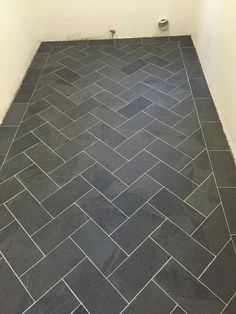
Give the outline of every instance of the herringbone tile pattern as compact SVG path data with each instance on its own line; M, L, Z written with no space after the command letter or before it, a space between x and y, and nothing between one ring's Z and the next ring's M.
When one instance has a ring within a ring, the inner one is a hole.
M0 295L1 313L20 313L69 313L114 314L124 313L157 314L181 313L196 314L236 313L236 259L235 254L236 222L236 175L234 163L196 53L189 36L178 37L42 43L29 69L18 93L0 128L0 159L2 166L0 173L0 276L1 280Z

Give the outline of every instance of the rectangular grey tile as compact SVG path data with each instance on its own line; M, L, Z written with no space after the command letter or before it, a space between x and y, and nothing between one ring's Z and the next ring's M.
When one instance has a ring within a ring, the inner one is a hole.
M114 148L120 144L124 141L125 141L126 137L119 133L115 130L106 124L102 122L101 122L90 129L89 131L98 138L111 147Z
M190 158L166 143L158 139L156 141L147 147L146 146L146 150L154 155L158 158L177 170L180 170L190 162L191 160Z
M96 82L96 84L109 92L114 94L117 95L121 93L127 89L123 86L119 84L108 78L104 78Z
M189 79L190 78L204 78L204 75L200 62L196 61L191 61L193 62L186 62L185 64Z
M223 205L224 209L227 219L230 231L232 234L236 234L236 213L235 209L236 199L236 188L221 188L219 189Z
M129 161L123 166L115 172L116 177L117 176L123 181L127 184L130 184L136 180L143 174L155 165L159 160L154 157L147 152L143 151L141 151L141 152Z
M107 106L107 107L116 111L123 107L128 103L126 102L120 98L113 94L106 91L103 91L101 92L94 97L103 104Z
M92 97L99 93L102 89L102 88L95 84L92 84L81 90L73 94L70 98L71 100L77 104L77 105L84 104L84 102L87 101L87 106L91 106L89 108L96 105L96 102ZM70 111L68 114L72 112L79 114L79 112L78 108L75 108L71 110ZM91 102L91 104L88 103L89 99ZM82 110L81 107L80 106L80 111ZM85 109L83 105L83 107L82 108Z
M140 96L146 91L150 88L149 87L142 83L138 83L138 84L126 90L119 95L119 97L128 102L130 102L134 100L136 98Z
M152 90L147 91L143 96L151 101L156 103L162 106L163 107L168 109L172 107L178 103L178 100L175 99L161 92L154 89L150 89Z
M168 93L172 90L176 88L176 86L167 82L168 81L164 81L159 78L155 76L152 75L150 76L144 80L142 81L146 84L151 87L160 91L164 93Z
M128 118L130 118L136 114L150 105L151 105L152 102L145 98L141 96L131 102L129 104L118 111L121 114L125 117Z
M58 186L42 171L39 167L34 164L30 166L17 175L17 177L22 184L35 196L38 201L41 201L49 195L58 189Z
M195 110L193 112L188 115L183 119L174 125L174 128L178 131L188 136L192 134L194 131L198 130L200 126L198 120L197 114Z
M182 174L193 181L198 184L201 184L212 172L211 166L210 163L207 152L205 150L201 153L186 166L181 172Z
M51 94L55 92L55 90L51 87L47 85L46 86L36 90L33 95L31 99L30 98L30 103L33 103L42 99Z
M218 254L225 244L226 244L229 239L229 233L227 225L226 220L223 213L222 206L220 205L211 213L213 214L209 215L202 225L196 230L192 236L195 239L215 255Z
M105 55L105 56L101 58L101 61L109 65L113 68L117 70L119 70L125 66L127 64L121 60L110 55ZM108 76L108 71L106 71L106 72ZM124 74L122 73L120 74L124 76ZM106 69L105 67L104 69Z
M173 112L163 107L158 105L159 104L154 103L146 109L143 111L149 114L151 116L157 119L170 126L172 126L181 120L181 117Z
M149 76L149 74L141 70L139 70L128 76L119 82L119 83L128 88L130 88L140 82L144 79ZM144 67L144 68L145 69L147 66Z
M35 84L23 84L18 91L16 96L14 100L14 103L26 103L30 100L35 88Z
M102 68L105 66L105 63L102 62L98 60L98 61L93 62L87 65L86 65L83 67L78 68L76 72L81 75L84 76L88 76L88 75L93 73L93 72Z
M100 314L108 314L110 313L119 314L122 310L127 304L125 301L111 285L93 265L91 262L86 259L71 272L65 279L66 282L77 296L90 312ZM91 295L96 295L96 298L91 298ZM83 285L86 279L87 285Z
M160 121L156 120L144 128L148 131L161 139L171 145L175 146L179 143L183 141L185 139L185 135L181 134L180 132L176 131L170 127Z
M103 77L103 76L98 73L98 72L94 72L92 73L87 76L80 78L75 82L73 84L78 87L82 89L90 85L91 84L95 83L95 82Z
M178 144L177 148L189 156L193 158L195 158L201 151L205 149L205 145L203 137L200 129L199 129L183 141L182 143Z
M70 138L73 138L78 135L82 133L95 124L99 122L99 119L98 119L89 113L88 113L77 120L71 123L61 130L63 134Z
M181 51L183 56L184 61L187 62L194 61L198 61L198 58L196 50L194 47L181 47Z
M231 240L224 248L211 264L206 270L200 278L201 281L205 284L225 302L228 303L235 293L235 289L236 275L235 270L234 272L236 261L236 257L235 250Z
M127 186L123 183L116 177L109 172L104 168L98 164L95 164L87 170L82 174L85 179L87 180L109 199L113 199L114 198L123 191L126 187Z
M121 224L125 221L126 217L123 213L119 211L116 207L103 196L98 192L94 189L93 189L78 201L77 200L77 204L95 221L105 232L109 234Z
M167 188L169 189L178 196L184 199L185 198L191 194L197 187L197 185L193 182L189 180L179 173L161 162L158 164L152 169L148 172L148 174Z
M140 59L137 60L133 62L121 69L122 73L123 71L124 73L129 75L135 72L143 67L147 64L146 62Z
M210 253L188 235L172 223L166 220L152 235L151 237L163 248L172 256L185 267L194 275L198 277L213 259L214 255Z
M0 154L7 154L13 139L17 130L17 128L15 127L8 127L0 126Z
M10 107L4 117L2 123L3 126L15 126L19 125L24 114L27 106L27 103L12 103Z
M0 184L0 204L2 204L17 194L24 189L24 188L16 178L12 178L7 181L3 182L5 183Z
M29 68L26 74L22 83L23 84L35 84L37 83L41 73L42 69L37 67L29 67Z
M215 180L212 174L186 199L186 202L195 208L201 213L206 216L208 216L216 207L219 203L220 201L219 196L216 185Z
M54 250L28 271L24 274L21 278L27 289L34 298L37 299L40 297L49 289L54 285L84 258L84 256L80 249L69 239L67 239ZM57 262L60 261L60 263Z
M101 105L101 103L92 98L90 98L81 103L76 107L68 111L67 114L70 117L75 120L83 116L92 110Z
M194 109L195 111L195 106L193 101L193 97L191 96L190 96L181 101L176 105L171 108L171 110L180 115L184 117L191 113Z
M74 121L73 120L53 106L50 107L40 112L39 114L43 119L47 121L56 128L59 129L63 128L64 127L70 123Z
M45 224L49 222L51 219L51 217L41 205L41 204L36 201L37 200L33 198L28 191L23 191L23 192L19 194L9 201L7 202L7 206L19 222L30 235L35 232Z
M52 221L46 225L33 235L33 239L44 253L46 254L53 249L64 240L69 236L83 224L87 221L87 217L76 204L72 204L68 209L58 216Z
M150 57L148 54L148 56L144 58L147 62L151 63L157 66L164 67L168 65L169 63L169 61L158 56L150 54Z
M43 255L31 239L16 221L9 225L0 232L0 248L2 253L5 257L15 272L19 275L23 273L32 266L43 257Z
M202 122L202 124L201 124L204 136L208 150L229 150L229 146L227 141L226 136L223 130L222 124L219 122Z
M167 81L168 82L177 86L181 85L183 83L187 80L187 77L185 69L182 69L182 70L178 72L169 78Z
M34 129L34 134L38 137L49 146L53 150L60 146L61 146L67 142L68 140L66 137L55 128L50 125L50 124L47 123L42 126L35 130Z
M73 94L78 91L78 89L67 81L58 77L58 80L57 80L51 84L51 87L66 96L69 96Z
M147 65L142 69L152 75L157 77L163 80L167 79L168 78L173 75L171 72L167 71L164 69L158 66L151 64L149 64Z
M61 281L59 283L43 296L32 306L24 313L31 314L53 313L55 309L61 313L70 313L79 305L79 301L77 299L65 284Z
M24 121L20 124L18 131L16 135L16 139L30 132L35 129L41 125L45 123L45 122L40 116L36 115L35 115Z
M0 205L0 214L1 218L0 223L0 229L4 228L6 226L10 223L14 221L14 217L11 214L7 209L5 205Z
M32 164L32 161L24 154L19 154L19 155L4 163L4 164L1 170L0 171L0 182L3 182L27 167Z
M87 149L86 152L106 168L112 172L123 165L126 161L127 160L106 145L99 141L98 141Z
M81 134L57 149L56 152L59 156L66 160L68 160L74 156L81 152L85 149L92 144L96 142L96 138L91 134L87 132L85 132Z
M146 204L142 207L112 234L112 238L130 255L141 243L143 241L160 225L164 219L151 205Z
M195 277L185 270L175 261L171 260L156 276L154 279L161 288L176 302L188 313L195 314L203 313L210 314L219 314L224 307L224 303L217 298L214 294L198 281ZM191 302L188 300L191 299Z
M72 109L73 108L77 105L68 98L59 93L56 92L46 97L46 100L58 109L63 112L65 112Z
M219 119L217 111L213 101L212 98L206 98L204 99L197 99L195 100L196 106L198 113L200 121L219 121Z
M125 65L125 63L118 59L113 58L112 61L112 66L107 66L99 70L99 74L100 73L116 82L118 82L123 79L126 78L126 75L120 71L115 69L113 65L118 66L119 68ZM107 63L107 60L111 60L110 57L112 56L105 57L101 59L104 63Z
M19 314L25 311L33 302L32 298L29 295L25 289L7 264L2 258L0 261L0 272L1 280L0 295L1 311L4 313L14 313ZM11 297L11 302L9 299L9 294Z
M34 136L33 134L29 133L23 137L15 141L14 141L8 154L7 159L8 160L16 155L21 153L25 150L29 148L39 142L39 139Z
M213 169L216 177L217 185L223 187L236 187L236 170L234 160L232 155L230 151L213 151L211 152L210 153L210 157L212 164Z
M83 152L72 158L51 172L49 175L53 180L55 182L59 185L62 186L73 178L92 165L92 164L96 162L86 154Z
M165 189L163 189L153 197L149 202L153 206L158 209L161 213L167 217L189 234L193 233L205 218L203 216L182 200L171 193Z
M125 314L129 314L144 313L154 314L158 311L163 314L176 313L171 311L175 307L175 303L156 285L152 280L144 289L131 303L125 310L123 313Z
M90 220L81 228L73 234L72 238L85 253L106 277L128 256L116 245L116 243L111 240L95 223Z
M123 117L123 116L109 108L104 105L101 106L92 111L92 114L99 118L101 120L108 124L110 126L115 128L119 125L127 120L127 119Z
M120 195L116 198L113 202L119 209L127 215L129 216L132 214L147 201L156 193L160 190L161 186L157 183L147 176L145 175L132 185L128 188Z
M51 215L55 216L61 212L63 210L69 206L81 197L86 193L92 188L82 177L78 176L62 187L53 194L43 201L42 204L49 212Z
M33 118L33 116L38 117L34 115L36 115L43 111L44 110L50 107L50 103L44 99L42 99L33 103L28 106L23 118L23 120L30 119L28 118ZM25 129L28 130L26 129L27 125L26 122L24 122L23 125L25 125ZM30 126L28 122L28 129L29 127ZM35 121L33 120L28 120L31 121ZM36 119L36 121L34 123L38 121Z
M47 173L58 167L63 164L63 160L56 154L45 145L42 143L38 143L33 147L27 150L26 153L41 169Z
M109 278L112 283L121 293L129 301L133 300L132 299L144 286L155 274L163 265L168 259L168 255L150 239L148 239L117 269Z
M65 67L63 68L58 70L54 73L56 74L63 79L70 83L72 83L76 81L80 76L78 74L71 70Z
M116 150L118 152L126 158L130 159L147 146L156 139L155 138L152 134L151 134L144 130L141 130L133 136L126 141L121 144Z
M140 112L128 120L117 128L118 131L124 135L124 136L129 137L133 135L139 130L145 127L154 120L153 119L151 116L150 116L141 111L142 112Z
M194 99L195 98L206 98L211 96L207 83L205 79L190 79L190 83Z

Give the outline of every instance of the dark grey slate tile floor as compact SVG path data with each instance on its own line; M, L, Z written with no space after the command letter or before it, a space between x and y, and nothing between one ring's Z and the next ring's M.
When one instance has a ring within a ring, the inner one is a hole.
M57 42L42 43L12 104L0 128L0 312L8 314L29 313L53 313L68 314L72 313L109 314L130 313L139 314L231 314L236 313L236 176L235 165L190 36L175 37L114 40Z

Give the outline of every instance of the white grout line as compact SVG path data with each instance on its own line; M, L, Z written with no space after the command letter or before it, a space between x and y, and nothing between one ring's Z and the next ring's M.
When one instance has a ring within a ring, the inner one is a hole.
M42 74L45 67L45 65L47 61L48 60L51 53L51 50L50 53L49 53L41 70L40 75L36 83L33 91L30 98L27 103L25 110L18 125L17 129L10 145L7 152L6 151L5 157L0 168L0 170L5 163L7 159L9 153L13 144L15 141L17 133L22 122L25 114L26 113L29 106L32 98L36 90L37 85L39 81L41 74ZM21 86L20 87L21 89Z
M88 313L89 314L90 314L89 310L88 310L78 297L66 282L63 277L62 281L67 287L70 291L75 297L79 302L80 303L79 307L82 305L84 308ZM72 313L73 313L75 309L71 312Z
M233 302L233 300L236 296L236 292L235 292L228 302L227 304L220 313L220 314L227 313L226 311L225 313L225 311L230 303L232 300Z
M163 217L166 217L165 221L163 223L166 221L170 221L173 224L179 229L187 236L185 237L190 237L193 241L194 242L200 246L205 250L209 252L212 256L213 258L213 260L216 255L213 253L199 242L199 241L192 237L192 234L187 233L183 228L178 225L172 220L170 219L172 218L167 217L163 214L162 213L160 210L154 207L157 211L159 213L163 215L165 216ZM151 237L154 232L153 232L148 236ZM168 254L170 254L169 252Z
M26 286L25 288L25 286L20 278L11 266L7 259L3 256L2 256L4 260L7 264L10 269L15 276L18 281L22 287L32 300L34 303L35 301L34 299L28 290Z
M72 238L70 238L79 249L84 253L86 257L92 264L103 277L107 282L107 278L109 277L106 278L105 276L101 271L96 265L86 254L78 245ZM126 299L113 284L109 281L108 280L108 284L110 284L122 298L122 300L123 298L125 302L128 303L128 301Z
M160 271L166 266L171 259L171 256L161 267L151 278L142 288L131 300L128 304L120 313L121 314L128 308L130 304L135 301L135 300L143 291L150 283L150 282L154 282L152 283L156 284L153 279L154 279L154 278L158 273ZM162 291L169 297L170 297L163 289ZM174 303L176 304L175 300ZM148 314L147 312L146 314Z
M218 185L216 179L213 166L212 167L212 163L208 149L207 152L211 167L213 176L216 186L219 198L222 204L223 213L225 217L228 229L229 235L230 233L230 229L227 216L224 207L224 203L223 205L222 199L220 194ZM196 104L195 99L193 96L192 89L189 79L188 74L187 76L188 82L190 86L191 94L194 104L197 115L198 120L200 127L201 133L204 141L205 147L207 147L206 142L202 128L201 122L199 116ZM181 49L180 47L180 52L182 57L185 69L186 69L185 63L184 60Z
M213 259L202 272L198 277L198 278L201 282L201 278L203 275L210 267L215 261L221 253L229 243L230 241L231 243L231 239L230 237L227 241L218 253L217 253Z
M219 296L208 287L202 282L200 282L198 278L193 274L182 264L173 256L171 254L171 258L177 263L188 273L194 278L208 290L212 292L211 293L215 295L222 303L223 301L223 304L226 304ZM166 249L159 244L152 238L153 241L159 246L169 255L170 255Z
M209 216L206 216L206 219L202 221L198 227L191 233L191 237L192 236L196 233L199 228L201 228L204 223L206 223L206 222L213 214L219 206L223 206L222 205L220 202L219 204L217 204L215 208L207 215ZM230 235L229 236L230 238Z
M196 183L191 179L187 177L177 170L172 166L168 164L164 161L160 159L150 152L145 150L147 149L146 148L142 149L147 152L153 156L154 157L159 159L161 163L162 163L169 167L170 168L175 172L176 172L181 176L179 177L184 177L185 179L189 181L193 184L197 186L199 185ZM193 191L194 192L197 188Z
M26 234L28 238L32 241L35 246L36 246L43 256L44 258L45 256L45 255L41 249L37 244L31 237L30 235L21 223L10 210L5 202L6 209L7 208L11 215L15 218L15 222L18 223L21 228ZM3 252L2 254L4 255Z

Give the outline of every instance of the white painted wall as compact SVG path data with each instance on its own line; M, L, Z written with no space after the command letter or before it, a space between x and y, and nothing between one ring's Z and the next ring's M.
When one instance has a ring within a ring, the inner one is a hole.
M36 31L38 26L34 15L35 11L34 2L31 0L0 0L0 122L7 110L22 80L36 50L39 44L39 33Z
M159 36L164 34L157 31L157 21L164 17L168 17L171 22L170 35L182 35L191 33L191 26L194 0L117 0L119 1L109 0L37 0L38 12L41 16L41 24L44 28L43 37L44 40L65 40L85 38L109 38L109 28L112 26L117 29L116 37L122 38L126 37Z
M199 1L195 15L193 29L193 39L198 53L212 94L220 116L225 131L235 157L236 157L236 20L235 16L236 8L236 0L197 0Z

